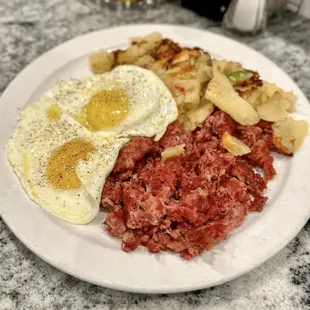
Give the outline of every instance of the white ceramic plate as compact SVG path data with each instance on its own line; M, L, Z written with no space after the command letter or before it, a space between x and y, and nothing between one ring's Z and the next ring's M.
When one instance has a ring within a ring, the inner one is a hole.
M286 90L293 90L298 96L298 112L295 117L310 120L310 106L302 92L284 72L268 59L248 47L226 38L207 32L178 26L156 25L138 25L104 30L79 37L63 44L43 55L21 72L9 86L0 100L0 143L1 147L0 160L0 197L1 215L9 227L26 246L43 259L57 268L80 279L106 287L135 292L161 293L180 292L204 288L220 284L247 273L270 258L289 243L303 227L310 215L310 168L308 156L310 148L310 139L306 140L300 151L292 158L276 155L275 167L278 173L277 177L270 184L267 194L270 199L263 212L250 214L244 223L223 242L210 251L190 261L183 261L177 254L171 253L150 254L143 248L127 254L121 250L120 242L110 237L102 230L101 225L104 217L102 213L90 224L86 226L71 225L50 216L28 198L7 162L5 147L14 130L15 122L22 108L36 99L59 79L80 78L90 74L87 57L90 52L101 48L110 49L127 47L129 37L145 35L155 30L184 45L201 47L220 57L239 61L246 67L259 71L263 78L277 83Z

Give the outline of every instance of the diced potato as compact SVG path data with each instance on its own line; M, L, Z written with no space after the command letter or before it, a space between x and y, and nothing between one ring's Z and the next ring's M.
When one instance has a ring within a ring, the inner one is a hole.
M184 110L184 100L185 96L183 95L179 95L179 96L175 98L178 108L179 112L182 112L183 114Z
M285 110L290 113L295 112L296 96L291 92L286 92L274 84L267 81L263 81L263 85L255 90L251 92L247 92L241 95L247 101L258 111L258 107L262 104L265 104L268 100L268 107L269 105L269 101L276 93L281 103L282 101L281 108L289 103L289 107ZM265 110L265 107L262 109Z
M308 125L307 121L303 120L295 120L289 117L283 120L276 122L272 125L273 133L273 143L286 154L291 154L296 152L299 148L308 134Z
M199 57L200 59L201 54L201 50L197 49L190 49L184 48L178 53L174 56L172 60L171 65L177 65L182 63L186 65L194 65L196 62Z
M297 99L296 95L292 92L283 92L283 97L290 102L290 105L288 111L289 112L291 113L296 111L296 107L295 107Z
M248 94L249 93L245 93L243 96L243 98L253 106L253 108L257 110L258 105L262 102L260 100L261 96L261 92L260 89L256 89L256 90Z
M173 78L176 80L182 80L195 79L196 77L196 73L194 69L194 68L186 63L181 63L183 64L179 64L179 66L172 68L167 71L171 76Z
M221 146L231 153L232 155L237 156L241 156L247 154L251 152L251 149L245 144L240 140L235 137L231 136L228 132L225 132L221 140Z
M185 148L185 144L181 144L172 147L166 148L161 154L161 156L164 161L168 159L173 157L177 157L183 155L185 153L184 146Z
M173 59L172 63L173 65L189 60L190 56L189 51L187 49L183 49L179 54L178 53L174 59Z
M261 103L264 102L269 98L265 92L262 92L261 95L261 101L260 99Z
M191 58L197 59L201 57L199 56L201 56L203 51L199 48L196 47L189 49L189 53Z
M141 56L144 56L150 53L153 49L159 45L162 40L162 37L160 33L155 32L143 37L133 38L131 47L128 50L128 56L131 57L137 58Z
M201 82L199 83L204 83L210 81L212 77L212 67L204 65L200 65L202 66L196 66L197 73L196 74L197 79Z
M297 98L293 92L286 92L273 83L267 82L269 81L264 81L264 83L261 89L262 93L262 99L261 101L263 102L269 98L270 98L277 92L279 92L283 98L289 101L290 102L290 106L288 110L288 112L292 113L293 112L296 110L295 107L296 102Z
M257 107L257 111L261 119L266 120L264 121L275 122L280 120L284 120L287 116L288 114L287 110L290 108L290 103L285 99L282 96L279 92L276 92L272 97L261 104Z
M227 75L235 71L243 70L243 69L240 63L230 61L213 59L212 62L214 68L215 66L218 70L226 75Z
M269 81L264 81L263 86L264 91L267 97L269 97L269 98L273 96L275 92L279 91L280 89L273 83L267 82Z
M212 66L212 63L211 58L209 54L209 53L204 52L204 53L201 54L197 60L198 65L199 64L202 64L210 66Z
M172 41L172 40L167 39L163 39L163 40L158 43L160 43L158 47L152 51L152 55L161 66L166 69L170 68L172 64L173 59L177 56L180 51L184 49L180 47L177 43Z
M209 196L209 192L205 189L203 189L199 187L198 189L197 187L198 193L199 191L200 196L205 197Z
M167 70L166 73L172 76L176 76L181 70L181 67L177 66L175 67L173 67Z
M124 51L120 50L115 52L115 56L116 62L118 65L125 64L132 64L136 62L138 58L144 55L144 50L138 45L133 45L128 48L128 49Z
M200 102L200 84L201 83L197 82L196 86L195 86L187 91L185 94L185 102L186 108L190 109L194 108L198 106Z
M101 74L106 72L111 71L112 68L114 63L114 54L103 50L96 52L92 53L89 57L89 63L92 70L95 74Z
M150 55L145 55L140 57L136 60L135 65L147 68L152 64L154 60L152 56Z
M215 66L220 72L224 72L227 66L227 62L222 60L212 59L212 65L213 69Z
M185 130L193 131L197 128L197 124L192 122L191 122L187 116L187 114L185 114L181 116L179 120L182 122Z
M239 96L237 92L235 91L228 78L215 67L213 67L213 78L209 83L205 94L205 98L210 101L214 104L220 109L229 114L234 120L242 125L251 125L256 124L260 120L259 116L250 103L249 103Z
M208 103L207 103L198 107L187 112L187 116L192 123L197 125L202 123L213 111L214 109L214 105L210 102Z
M185 96L184 101L186 108L186 109L190 109L198 107L200 102L200 90L201 84L196 79L193 79L189 80L180 80L176 81L175 86L175 88L180 89L182 93L184 93Z
M150 35L143 37L134 38L131 43L131 46L126 50L122 51L120 50L115 52L115 56L116 64L134 64L139 58L144 56L150 54L152 50L159 46L162 40L162 36L158 33L151 33Z
M146 43L151 44L154 46L158 43L155 42L161 41L163 39L161 34L157 32L153 32L146 36L142 37L135 37L131 39L131 43L134 44Z
M194 109L191 109L187 111L185 115L181 118L180 117L180 121L182 121L184 125L184 129L192 131L201 126L205 119L210 115L211 115L214 110L214 105L210 102L203 98L203 99L200 106Z

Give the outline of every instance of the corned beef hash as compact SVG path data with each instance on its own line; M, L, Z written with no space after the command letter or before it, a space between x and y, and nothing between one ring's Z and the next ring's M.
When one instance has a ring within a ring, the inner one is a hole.
M169 250L179 253L181 257L188 260L212 248L243 222L248 212L262 211L268 198L264 194L268 182L276 176L271 152L277 152L286 156L292 156L302 144L308 133L308 122L294 119L290 114L295 111L296 95L261 79L258 73L244 68L239 63L211 58L209 54L199 48L184 48L157 33L153 33L145 37L132 39L129 49L110 52L100 51L90 54L89 61L94 75L82 80L61 81L49 90L36 102L30 105L24 110L8 147L8 157L13 168L30 198L50 213L66 221L77 224L86 224L95 218L100 209L108 211L103 228L111 235L121 240L123 251L134 251L140 244L153 253Z

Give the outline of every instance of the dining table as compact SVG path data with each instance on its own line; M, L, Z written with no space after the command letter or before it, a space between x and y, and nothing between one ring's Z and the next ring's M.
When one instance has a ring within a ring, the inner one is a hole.
M147 309L169 309L173 310L202 309L232 310L271 309L310 309L310 220L293 241L268 261L253 271L236 279L218 286L191 292L170 294L141 294L119 291L97 286L75 278L53 267L34 254L19 241L4 222L0 218L0 310L19 309L108 309L122 310ZM149 23L185 25L230 37L249 46L269 58L287 73L298 85L310 102L310 20L293 12L286 10L269 19L267 29L254 35L236 33L222 27L220 22L210 20L181 6L179 1L159 1L158 6L147 10L131 10L118 14L92 0L51 0L47 1L37 0L12 0L0 2L0 95L19 72L38 57L54 47L68 40L90 32L121 25ZM12 208L16 207L12 201Z

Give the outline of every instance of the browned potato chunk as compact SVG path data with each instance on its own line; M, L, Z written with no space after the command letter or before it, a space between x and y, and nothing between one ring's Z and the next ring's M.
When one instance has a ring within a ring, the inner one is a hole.
M251 149L245 144L240 140L235 137L231 136L228 132L225 132L221 140L221 146L231 153L232 155L237 156L241 156L247 154L251 152Z
M289 100L290 105L288 109L288 113L289 112L291 113L296 111L296 107L295 107L297 99L296 95L292 92L285 92L284 91L283 96L288 102Z
M251 125L255 124L260 120L259 116L250 103L249 103L239 96L237 92L234 89L227 77L214 66L213 69L213 78L209 83L204 97L215 105L220 109L230 115L234 120L240 124L245 125Z
M275 122L280 120L284 120L288 115L288 110L290 106L290 102L283 98L283 96L278 92L277 92L269 99L268 99L257 107L257 111L261 119L271 122Z
M302 144L304 140L308 134L308 125L307 121L303 120L295 120L289 117L284 120L278 121L272 125L273 133L273 142L275 146L287 154L291 154L296 152Z
M198 107L200 102L200 90L201 84L195 79L191 79L187 80L177 80L174 87L182 93L184 93L184 101L186 109L192 109Z
M95 74L101 74L109 71L112 69L114 62L114 54L103 50L96 52L92 53L89 57L89 63L92 70Z
M238 71L243 69L240 63L230 61L214 59L212 61L213 67L216 67L218 70L226 75L227 75L235 71Z
M198 107L187 112L187 116L191 123L195 124L196 126L202 124L203 121L209 116L210 116L214 109L214 105L213 104L209 102L210 103L206 103Z
M168 159L173 157L177 157L183 155L185 153L184 146L185 148L185 144L181 144L172 147L166 148L161 154L161 156L164 161Z

